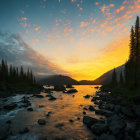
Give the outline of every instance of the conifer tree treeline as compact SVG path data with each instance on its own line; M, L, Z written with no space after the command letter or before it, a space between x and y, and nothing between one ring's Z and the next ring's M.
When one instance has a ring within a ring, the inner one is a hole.
M112 86L110 87L122 86L126 86L128 88L140 88L140 21L138 16L137 16L135 24L135 26L132 26L130 36L130 51L129 58L125 65L124 78L123 77L122 71L120 74L120 79L119 83L117 80L116 71L115 68L112 75L112 80L110 84Z
M132 26L131 30L130 39L130 51L129 60L126 62L125 67L125 83L127 87L132 88L136 88L140 87L140 21L138 16L137 15L136 24L135 22L135 27Z
M35 85L36 83L35 77L33 75L32 71L28 69L26 73L26 70L25 72L22 66L21 66L20 70L18 67L15 67L11 65L10 66L6 63L8 62L2 59L0 66L0 83L10 83L14 84L18 83L18 84L22 83L21 84L25 83L29 85Z

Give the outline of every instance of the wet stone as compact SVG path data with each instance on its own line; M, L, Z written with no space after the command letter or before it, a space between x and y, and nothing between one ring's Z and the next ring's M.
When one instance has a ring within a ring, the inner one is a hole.
M47 122L43 119L39 119L38 122L38 124L43 125L47 124L45 123Z

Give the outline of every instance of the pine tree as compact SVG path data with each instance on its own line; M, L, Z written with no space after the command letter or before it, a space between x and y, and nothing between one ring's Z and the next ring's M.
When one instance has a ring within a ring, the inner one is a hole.
M122 86L124 85L123 75L121 71L120 76L120 83L119 81L121 87Z
M131 29L130 42L130 52L129 59L125 66L125 83L127 87L132 88L136 88L140 87L140 79L139 81L140 77L140 24L139 17L137 17L135 25L135 29L134 30L133 25Z
M117 80L116 71L115 67L112 75L111 87L112 86L113 87L117 86Z

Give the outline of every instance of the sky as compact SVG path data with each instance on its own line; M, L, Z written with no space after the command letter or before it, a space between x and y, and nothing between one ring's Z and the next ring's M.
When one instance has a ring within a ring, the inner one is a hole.
M26 43L33 49L40 54L46 59L60 68L65 71L64 75L65 74L70 76L78 80L86 79L89 80L94 80L107 71L123 64L127 61L129 54L129 38L130 30L131 26L135 23L136 16L140 16L140 0L0 0L0 32L9 32L13 34L19 34ZM47 73L42 73L38 72L38 74L47 75Z

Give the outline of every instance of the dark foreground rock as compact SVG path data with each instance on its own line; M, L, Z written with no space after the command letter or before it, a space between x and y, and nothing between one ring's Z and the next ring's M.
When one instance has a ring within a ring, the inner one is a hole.
M75 89L71 89L66 92L68 93L74 93L79 92Z
M87 99L91 97L90 95L85 95L87 96L82 96Z
M87 125L87 127L91 127L93 124L98 123L103 123L105 121L97 119L96 119L89 116L84 116L83 119L83 123Z
M55 85L54 88L55 91L64 91L66 88L65 89L64 85Z
M38 98L44 98L44 96L39 94L35 94L34 96Z
M101 109L99 110L95 110L95 113L101 115L107 116L108 117L113 115L113 112L109 111L110 110Z
M16 108L17 106L17 104L16 103L12 103L8 105L5 105L3 108L7 110L12 110Z
M102 135L96 140L116 140L115 136L103 133L104 134L100 134Z
M91 126L91 128L92 132L97 135L99 135L105 132L107 132L108 128L106 124L104 123L100 123L102 122L94 124Z
M118 116L116 115L112 115L114 116L109 117L107 121L107 124L109 129L111 133L111 134L116 135L120 134L124 129L126 125L125 121Z
M43 125L47 124L45 123L47 122L43 119L39 119L38 122L38 124Z
M29 132L29 129L26 127L19 131L20 134L24 134Z

